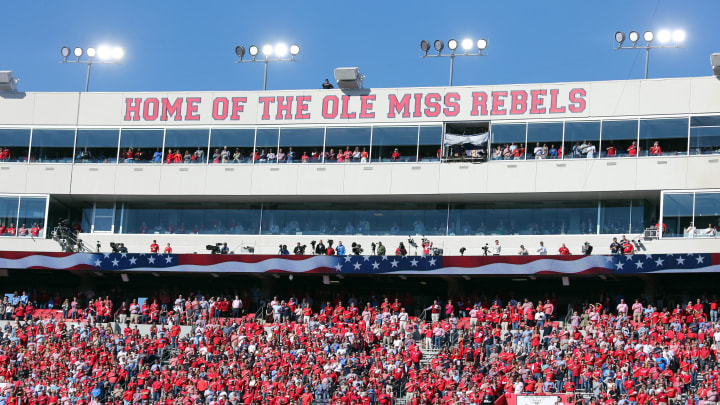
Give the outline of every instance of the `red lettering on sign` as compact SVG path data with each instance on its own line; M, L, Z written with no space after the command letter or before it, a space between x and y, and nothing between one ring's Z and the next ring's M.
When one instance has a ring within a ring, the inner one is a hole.
M514 90L516 91L511 91L511 97L510 114L513 115L524 114L527 110L527 99L528 95L526 91L518 90Z
M191 121L200 120L199 114L197 114L198 110L198 105L201 101L201 97L189 97L186 99L187 107L185 118L186 121Z
M492 108L491 115L506 115L508 110L504 108L505 104L505 99L509 93L506 91L495 91L491 93L492 101Z
M487 92L473 92L472 95L473 102L471 114L473 116L482 115L484 116L488 114L487 105Z
M437 93L428 93L425 98L425 106L427 107L424 111L425 117L437 117L441 112L441 107L440 102L442 99L441 95Z
M389 111L387 117L390 118L395 118L396 112L402 114L402 117L406 118L410 117L409 106L410 98L410 94L405 94L400 101L395 94L391 94L388 96L389 100Z
M146 121L152 121L157 119L159 112L159 107L160 103L157 98L149 98L144 101L143 108L143 119Z
M262 120L268 120L270 119L269 110L269 104L275 102L275 97L259 97L259 103L263 103L263 113L261 117Z
M568 108L572 112L577 113L585 111L586 107L586 103L587 103L585 98L587 94L585 89L581 88L577 88L571 90L569 94L569 99L571 103Z
M550 92L551 100L551 104L550 108L549 113L553 114L554 113L565 113L566 110L565 106L559 107L557 105L557 100L559 92L559 89L551 89Z
M414 108L413 117L421 117L422 115L421 110L423 95L422 93L415 93L414 96Z
M181 121L182 119L181 113L182 107L183 98L181 97L176 99L172 104L167 97L161 100L162 104L162 111L160 119L162 121L167 121L169 116L174 116L174 121Z
M540 96L546 96L547 92L546 90L531 90L531 105L530 114L544 114L547 108L543 107L544 99Z
M372 101L373 103L376 99L376 95L361 95L361 106L360 111L359 118L364 119L370 118L374 118L376 114L372 111L373 107Z
M323 118L328 119L332 119L336 118L338 111L338 104L339 102L337 96L331 95L324 97L323 101L322 112ZM331 109L329 112L328 108L331 104Z
M296 112L295 119L309 119L310 115L308 112L308 107L309 109L308 103L311 102L312 98L311 96L296 96Z
M342 95L342 107L341 118L344 119L351 119L356 117L356 113L354 112L350 113L348 112L349 106L350 96L346 95Z
M214 120L226 120L228 113L228 105L229 103L227 98L222 97L218 97L213 100L212 116Z
M281 96L277 96L277 109L276 120L288 119L292 119L291 107L292 107L293 96L289 96L285 97Z
M460 95L454 92L452 93L447 93L444 98L444 103L446 107L443 110L444 115L450 117L459 115L460 110L460 106L458 102L460 99Z
M240 118L239 113L244 111L244 106L243 104L247 102L247 98L245 97L233 97L232 100L232 111L231 120L239 120Z
M125 103L126 101L126 111L124 121L129 121L131 120L136 121L140 121L140 110L142 99L140 98L126 98Z

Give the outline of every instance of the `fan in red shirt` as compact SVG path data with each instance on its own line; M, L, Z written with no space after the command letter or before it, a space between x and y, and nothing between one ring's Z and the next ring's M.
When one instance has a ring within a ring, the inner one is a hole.
M562 244L558 251L560 255L569 255L571 254L569 250L566 246L565 243L562 243Z
M152 244L150 246L150 252L153 253L158 253L159 251L159 246L156 241L157 240L153 240Z
M164 249L164 253L168 254L172 254L172 246L171 248L170 243L168 243L166 247Z

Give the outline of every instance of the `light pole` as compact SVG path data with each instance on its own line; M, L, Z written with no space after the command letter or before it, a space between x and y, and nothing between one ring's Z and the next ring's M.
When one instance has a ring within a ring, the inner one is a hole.
M272 45L264 45L262 48L262 53L265 59L256 59L260 50L256 45L252 45L248 48L248 52L252 58L251 60L244 60L245 50L244 46L236 46L235 53L240 59L234 63L263 62L264 64L264 68L263 91L266 91L268 66L269 62L296 61L295 56L299 55L300 49L299 45L294 44L289 47L283 43L277 43L274 48ZM290 58L285 58L289 51L290 55Z
M680 44L684 41L686 35L684 31L677 29L672 34L667 30L662 30L658 32L657 39L661 45L651 45L655 39L655 34L651 31L645 31L643 34L643 40L647 43L643 46L637 44L640 38L640 34L636 31L631 31L628 35L628 39L632 42L632 46L622 46L625 39L625 35L622 31L615 32L615 41L618 43L616 49L640 49L646 51L645 60L644 79L648 78L649 55L651 49L664 48L681 48Z
M100 46L97 50L91 46L84 51L81 47L76 47L72 50L66 46L61 48L61 54L63 58L62 63L82 63L87 64L87 70L85 86L85 92L88 92L91 69L93 64L120 64L120 60L124 57L124 50L120 47L111 48L107 46ZM81 58L84 54L87 56L87 60L81 60ZM71 54L77 59L74 60L69 60Z
M434 48L438 53L435 55L429 55L430 47L430 43L425 40L421 40L420 47L424 54L421 58L432 57L450 57L450 76L449 85L452 86L453 82L454 60L456 56L488 56L482 53L487 47L487 40L483 39L479 39L475 42L471 39L467 38L463 40L461 45L465 53L455 53L459 42L454 39L450 39L447 44L450 51L450 54L442 54L445 45L442 40L434 40ZM478 53L469 53L473 46L476 46Z

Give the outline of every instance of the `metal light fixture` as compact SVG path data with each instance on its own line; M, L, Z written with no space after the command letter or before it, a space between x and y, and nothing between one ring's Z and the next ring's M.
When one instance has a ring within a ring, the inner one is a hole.
M449 55L441 53L445 49L445 44L442 40L438 39L433 42L433 46L437 53L438 54L429 55L430 47L430 43L423 39L420 43L420 47L423 52L422 58L431 57L450 57L450 76L449 85L452 86L453 82L454 60L455 56L486 56L483 52L487 47L488 43L486 39L482 38L475 41L470 38L463 39L460 45L457 40L453 39L448 40L447 46L450 51ZM474 44L477 48L479 53L469 53ZM462 46L464 53L456 53L458 45Z
M430 45L428 41L426 40L422 40L420 43L420 47L426 56L427 55L430 49Z
M119 64L121 59L124 57L124 52L123 48L116 46L112 48L106 45L103 45L98 48L90 47L84 50L80 47L76 47L72 49L72 53L76 58L76 60L68 60L71 54L71 48L66 46L61 47L61 54L63 58L62 63L84 63L88 66L87 70L85 88L85 92L87 92L89 88L89 82L92 64ZM83 55L87 56L87 60L81 60Z
M615 41L620 45L624 42L625 38L625 34L622 32L619 31L615 33Z
M263 45L261 49L255 45L250 45L248 48L248 52L252 59L250 60L244 60L245 50L245 46L235 46L235 54L240 59L235 62L237 63L252 62L263 62L265 65L264 69L263 90L266 90L267 86L267 74L269 62L282 61L295 61L295 57L300 53L300 47L296 43L289 46L285 43L281 42L274 45L269 44ZM257 60L257 57L261 51L264 57L265 58ZM286 57L289 51L290 57Z
M652 42L654 38L654 33L651 31L645 31L643 35L643 38L648 44Z
M685 31L678 29L672 32L666 29L658 31L657 38L658 45L652 45L655 38L654 32L649 30L643 33L643 39L646 43L643 47L637 44L640 38L638 31L631 31L628 35L628 39L632 42L632 46L623 46L625 35L622 31L616 31L614 38L617 43L616 49L642 49L646 51L644 79L647 79L648 75L649 55L651 49L660 48L679 48L681 43L685 38ZM674 45L667 44L672 40Z

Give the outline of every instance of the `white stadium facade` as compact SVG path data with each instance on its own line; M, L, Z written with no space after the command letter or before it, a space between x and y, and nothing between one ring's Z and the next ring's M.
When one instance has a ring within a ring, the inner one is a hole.
M145 252L152 240L172 245L175 253L205 253L207 244L226 242L235 253L277 254L279 246L329 239L359 243L368 255L371 243L381 241L392 253L399 242L426 237L446 254L482 255L482 246L499 239L503 254L515 254L522 244L534 253L541 240L553 255L563 242L577 255L586 240L595 246L595 253L607 253L612 236L640 240L647 229L662 221L667 228L658 239L644 242L645 252L718 252L715 236L706 228L720 225L720 81L716 77L459 87L247 92L95 93L0 93L0 184L0 221L5 227L37 224L42 230L37 238L4 235L3 249L57 251L62 247L50 238L52 230L62 218L81 228L80 238L91 248L107 249L110 242L124 243L131 252Z

